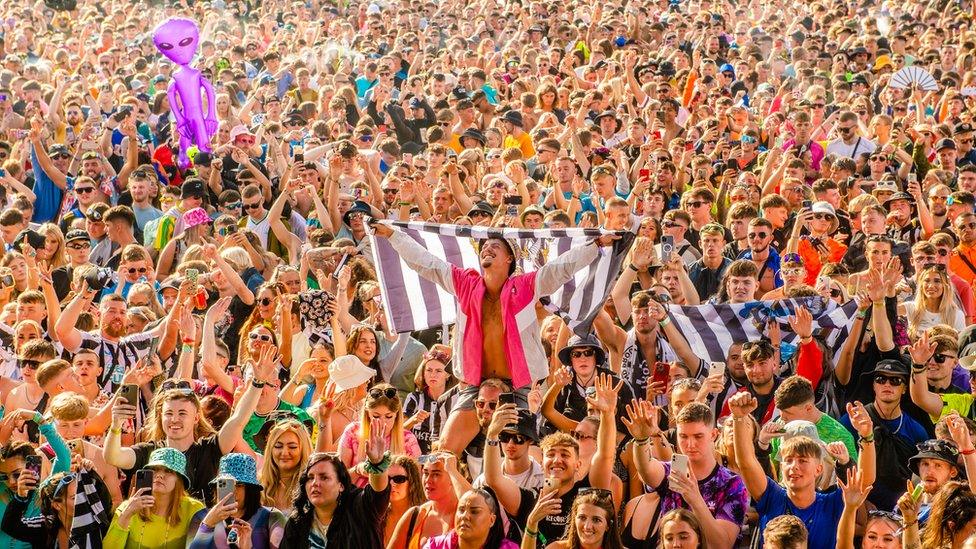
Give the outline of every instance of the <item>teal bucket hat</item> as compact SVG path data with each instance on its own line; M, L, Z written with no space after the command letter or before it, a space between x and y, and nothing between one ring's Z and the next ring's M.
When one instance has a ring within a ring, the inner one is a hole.
M174 448L165 447L156 449L150 455L149 460L143 468L148 469L155 467L161 467L166 469L179 475L183 480L185 489L189 487L190 483L189 479L186 474L186 458L183 453Z
M225 455L220 459L219 466L218 477L232 478L238 483L248 484L264 488L257 478L257 467L255 459L249 455L241 453L231 453Z

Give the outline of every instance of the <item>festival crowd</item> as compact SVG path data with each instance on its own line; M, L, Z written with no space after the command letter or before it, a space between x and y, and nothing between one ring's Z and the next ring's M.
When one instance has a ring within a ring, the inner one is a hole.
M857 2L757 0L581 1L5 0L0 8L0 546L13 548L728 549L736 547L957 549L976 546L976 296L976 2ZM405 230L423 223L591 234L588 243L526 270L512 241L491 235L476 242L478 269L455 266ZM375 251L392 248L404 267L454 297L454 324L397 333L391 305L407 301L414 289L389 291ZM580 324L542 305L584 269L621 246L623 260L591 318ZM171 87L195 69L204 77L202 115ZM198 27L174 44L153 39L158 24L185 17Z

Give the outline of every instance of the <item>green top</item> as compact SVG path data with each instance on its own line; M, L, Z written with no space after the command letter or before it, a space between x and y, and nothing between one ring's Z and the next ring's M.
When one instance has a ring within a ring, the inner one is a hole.
M145 548L168 549L185 549L187 542L188 527L191 520L198 511L204 508L204 504L198 500L184 495L179 507L179 524L175 525L168 524L163 516L151 515L151 521L145 521L137 514L130 519L128 529L123 529L118 522L121 512L130 504L128 500L122 503L116 511L107 534L103 542L103 547L118 549L141 549Z
M260 454L265 450L257 446L254 439L268 419L267 415L259 415L254 411L249 419L243 430L243 438L254 451ZM279 399L278 405L276 410L292 412L300 422L310 424L314 421L304 409Z
M847 429L837 420L825 413L823 413L815 425L819 436L822 442L826 444L837 441L843 442L847 448L851 461L856 461L858 458L857 446L853 437ZM777 437L771 441L770 459L773 461L778 461L778 452L781 445L781 438Z

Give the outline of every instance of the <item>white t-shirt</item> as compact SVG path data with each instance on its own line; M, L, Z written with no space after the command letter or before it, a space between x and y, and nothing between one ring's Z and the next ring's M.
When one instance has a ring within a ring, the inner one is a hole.
M920 333L925 330L943 322L940 314L924 311L916 328L916 332ZM955 319L951 326L958 331L962 331L966 326L964 314L957 306L956 311ZM905 316L910 320L913 316L915 312L915 304L912 300L904 303L905 311Z
M826 155L833 154L840 157L853 158L864 153L871 154L876 150L877 146L872 140L863 137L853 139L855 140L849 145L839 138L832 141L828 144L825 153Z

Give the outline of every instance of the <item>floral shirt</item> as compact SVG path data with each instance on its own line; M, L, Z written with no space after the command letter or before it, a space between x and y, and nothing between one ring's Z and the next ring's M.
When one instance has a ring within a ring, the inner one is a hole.
M728 521L737 525L745 524L745 514L749 507L749 495L742 478L724 466L717 465L713 472L705 478L698 481L699 490L709 510L716 519ZM661 500L659 513L663 514L678 508L690 508L681 495L669 488L670 463L665 463L665 478L655 491L659 494Z

